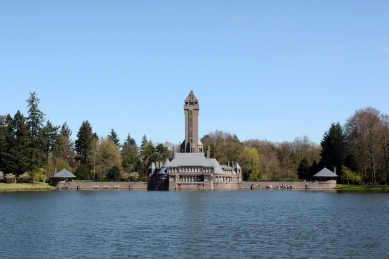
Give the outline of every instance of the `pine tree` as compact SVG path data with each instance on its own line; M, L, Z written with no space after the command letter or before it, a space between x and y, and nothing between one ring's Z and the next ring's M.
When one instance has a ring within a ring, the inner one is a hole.
M81 126L77 134L77 139L75 142L75 149L79 156L82 164L87 165L89 161L89 156L91 152L92 146L92 128L89 122L88 121L84 121Z
M300 161L299 166L297 170L298 171L298 175L299 179L307 179L309 170L309 166L308 161L304 158Z
M109 135L107 136L109 140L111 140L116 146L120 147L120 139L119 139L117 134L114 129L111 129L111 131Z
M5 136L7 127L6 126L6 117L4 116L0 116L0 171L5 171L5 167L4 163L3 158L6 152L7 145L6 138Z
M28 112L27 123L29 127L30 135L30 144L29 148L30 154L30 169L34 170L43 166L45 163L46 158L44 150L44 138L41 131L42 131L44 120L44 112L40 111L38 107L40 100L35 92L30 93L30 97L27 101Z
M133 146L137 146L136 143L135 139L134 139L129 135L131 134L128 134L126 139L124 141L124 145L122 146L126 146L130 145Z
M58 132L59 126L53 126L51 122L48 120L42 130L42 132L44 139L45 143L45 147L46 163L46 172L47 174L49 158L50 153L52 153L58 140Z
M346 139L344 134L343 129L339 123L332 123L330 128L328 132L325 132L323 139L321 142L322 149L321 154L321 163L331 170L336 166L338 175L342 174L341 173L341 168L344 162L346 155Z
M65 136L69 139L72 134L72 132L68 126L66 122L61 126L60 135Z
M29 150L30 142L30 138L29 129L24 116L18 111L15 115L13 119L8 114L6 121L7 127L5 133L5 139L7 143L7 147L6 151L3 155L3 159L5 170L6 172L14 174L18 176L29 170L30 166L30 154Z

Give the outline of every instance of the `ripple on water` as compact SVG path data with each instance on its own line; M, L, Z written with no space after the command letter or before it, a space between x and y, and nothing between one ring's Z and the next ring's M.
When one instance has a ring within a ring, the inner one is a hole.
M338 258L383 258L389 256L389 251L386 243L388 230L389 210L388 194L358 194L293 191L230 191L194 192L97 191L63 191L65 192L1 193L0 198L1 215L0 220L2 241L0 247L0 257L9 258L242 258L275 257L310 258L315 257Z

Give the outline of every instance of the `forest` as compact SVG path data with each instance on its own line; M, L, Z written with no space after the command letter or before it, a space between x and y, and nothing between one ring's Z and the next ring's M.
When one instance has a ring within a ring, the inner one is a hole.
M173 150L179 151L179 147L169 142L155 144L144 135L139 145L129 134L122 142L113 128L105 137L94 132L92 126L87 120L82 122L74 137L66 122L61 125L53 125L39 108L40 99L34 91L27 100L28 113L25 117L19 110L13 116L9 114L0 116L0 181L11 182L22 182L45 181L64 168L76 175L78 180L107 181L121 181L134 180L147 181L147 170L151 162L162 162L171 157ZM286 141L278 143L256 139L240 140L237 135L217 130L203 136L201 140L205 148L209 147L213 157L223 164L229 161L238 162L242 168L244 180L257 181L281 181L312 180L313 175L325 167L337 173L339 183L356 183L387 184L389 180L389 116L371 107L367 107L354 112L342 126L339 122L332 123L324 134L319 145L311 141L307 136L297 137L291 142Z

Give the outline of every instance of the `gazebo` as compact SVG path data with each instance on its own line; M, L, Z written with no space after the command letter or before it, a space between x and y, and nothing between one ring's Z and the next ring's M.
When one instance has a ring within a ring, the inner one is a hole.
M323 181L336 180L336 179L338 176L334 173L329 170L330 169L324 168L323 169L314 175L312 176L315 177L316 177L318 181Z
M61 181L72 181L73 178L76 178L76 176L72 174L72 173L65 169L62 169L62 170L53 176L52 175L53 183L54 184L55 184Z

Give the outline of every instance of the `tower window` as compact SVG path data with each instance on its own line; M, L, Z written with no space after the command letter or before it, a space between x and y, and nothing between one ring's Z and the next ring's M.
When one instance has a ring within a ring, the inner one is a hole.
M193 127L193 121L191 117L190 120L190 127Z
M192 110L190 110L190 115L192 115Z

